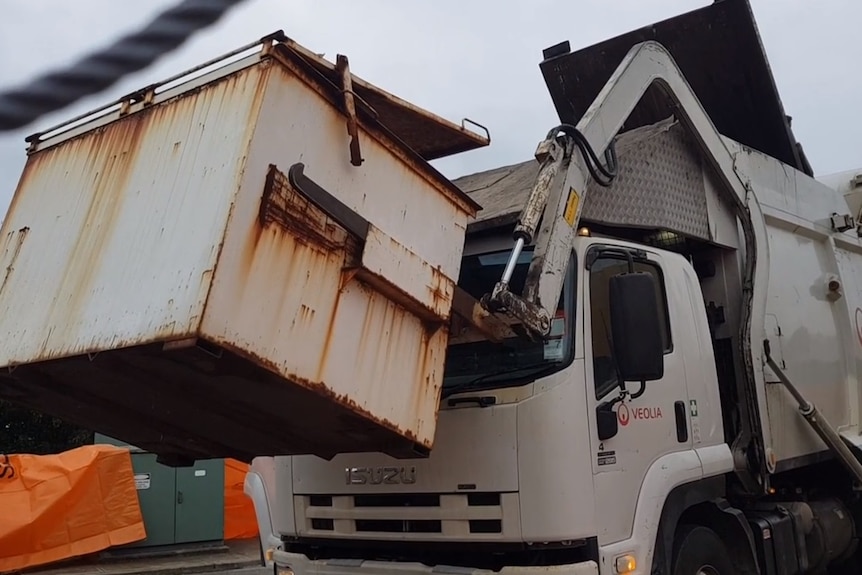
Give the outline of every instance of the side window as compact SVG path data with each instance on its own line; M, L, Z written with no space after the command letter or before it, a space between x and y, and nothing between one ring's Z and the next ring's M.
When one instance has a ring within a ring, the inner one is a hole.
M597 400L616 388L618 384L615 362L612 350L612 337L610 324L609 295L609 281L612 276L628 271L628 264L626 260L613 256L602 256L595 261L590 270L590 299L594 381ZM672 347L666 297L662 273L658 266L649 262L636 261L634 265L636 271L651 273L654 277L658 288L656 305L662 318L661 333L665 353L672 352Z

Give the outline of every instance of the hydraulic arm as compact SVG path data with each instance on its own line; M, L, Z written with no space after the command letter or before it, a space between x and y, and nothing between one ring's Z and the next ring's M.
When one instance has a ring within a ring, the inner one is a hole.
M568 259L587 181L582 167L586 167L591 177L602 186L610 186L616 174L616 157L612 141L608 142L605 154L607 169L600 164L589 142L578 128L565 124L554 128L538 146L535 156L540 165L539 173L513 233L515 245L502 277L492 292L483 298L483 305L490 311L508 313L519 320L528 336L546 336L550 329L550 314L543 302L557 304ZM508 288L517 261L525 245L532 243L535 237L537 241L522 297L515 294ZM536 236L545 209L549 204L553 210ZM582 162L571 164L575 147L581 151Z
M513 233L514 249L502 276L492 292L482 297L481 304L489 312L507 314L517 320L522 331L532 338L545 338L550 330L550 320L558 303L590 177L601 186L610 186L617 174L617 162L613 142L623 124L651 85L658 84L674 103L678 119L686 124L727 185L729 196L738 209L749 243L754 240L746 204L746 190L733 170L733 161L715 129L668 52L659 44L649 41L633 46L576 126L565 124L555 127L538 146L535 156L540 165L536 180ZM515 265L524 247L534 242L534 250L522 294L510 291L510 282ZM599 160L594 150L603 150L605 167ZM753 260L747 273L754 274Z
M483 295L480 303L489 313L506 313L517 321L513 327L532 339L545 339L550 331L550 321L560 297L590 176L602 186L610 186L618 170L612 142L650 85L659 87L672 103L676 118L685 126L723 185L719 188L734 209L742 229L745 251L741 294L742 314L739 329L739 340L747 384L742 384L741 397L745 398L744 417L747 423L733 445L739 472L748 488L755 490L762 486L749 472L761 477L765 469L760 440L753 433L765 398L754 383L759 376L755 374L755 354L751 345L753 328L755 341L762 339L762 329L752 324L752 317L763 318L768 271L766 266L756 266L758 246L765 244L765 231L759 206L735 170L733 158L695 95L666 49L652 40L633 46L576 126L564 125L552 129L535 153L540 165L538 176L514 232L515 248L501 278L490 294ZM535 247L522 294L513 293L508 285L521 250L532 241ZM604 150L607 167L602 166L593 150Z

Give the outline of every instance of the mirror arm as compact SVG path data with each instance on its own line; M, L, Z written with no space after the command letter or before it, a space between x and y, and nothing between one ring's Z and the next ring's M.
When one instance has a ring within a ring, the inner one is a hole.
M634 268L634 258L631 250L625 250L625 253L628 264L628 273L634 273L635 269Z
M624 388L624 381L620 387L620 391L618 395L614 398L604 402L601 405L603 409L610 409L617 403L623 402L626 397L634 397ZM643 394L643 390L639 390L639 394Z

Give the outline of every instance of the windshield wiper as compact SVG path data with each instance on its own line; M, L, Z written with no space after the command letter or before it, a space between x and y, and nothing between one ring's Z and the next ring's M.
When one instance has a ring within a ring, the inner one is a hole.
M544 374L555 370L560 362L551 362L544 361L536 363L512 367L488 373L458 384L448 388L444 388L441 394L441 400L456 393L469 390L475 384L488 379L524 370L543 368L531 375L535 377L540 377Z

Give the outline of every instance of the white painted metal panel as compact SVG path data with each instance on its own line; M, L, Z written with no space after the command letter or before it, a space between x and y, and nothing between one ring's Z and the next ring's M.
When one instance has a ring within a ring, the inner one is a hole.
M506 541L521 541L521 510L518 493L519 469L517 462L517 405L497 405L493 410L459 407L441 410L434 449L428 458L399 460L378 453L342 454L328 461L313 456L279 457L279 462L290 460L276 471L279 492L292 494L292 508L295 514L295 523L282 523L282 534L311 536L414 540L428 539L429 533L372 532L356 530L355 521L373 516L384 521L400 520L405 512L420 520L441 520L441 533L433 535L435 540ZM381 494L404 495L440 495L439 505L424 505L420 507L399 507L391 505L353 506L352 498ZM471 533L468 519L501 519L501 532ZM331 531L314 530L311 518L334 510L338 515ZM501 494L499 505L470 506L467 501L468 494ZM310 496L316 494L339 494L333 509L310 506ZM397 482L383 481L382 468L395 468L398 472ZM350 481L345 470L355 468Z
M100 118L48 143L32 154L2 231L2 264L8 271L0 285L0 366L22 364L2 393L16 393L32 406L96 427L108 434L153 450L213 457L312 452L322 456L360 449L412 455L433 445L453 286L458 275L467 219L476 205L378 124L360 118L359 135L364 164L352 166L338 88L308 71L290 52L265 49L259 59L248 59L157 96L148 95L121 119ZM306 175L368 225L367 237L345 222L331 205L321 207L303 185L291 183L287 173L301 161ZM168 348L144 344L170 342Z
M480 493L514 492L518 490L517 441L517 405L497 405L492 409L476 409L474 405L465 405L441 410L435 447L427 459L401 460L377 453L341 454L329 461L309 455L278 459L291 459L290 472L278 473L278 492L304 495L342 493L355 495L390 493L456 493L459 485L475 485L474 491ZM380 483L346 484L345 468L377 468L388 466L404 467L415 470L415 483L384 484Z
M356 410L428 447L433 443L437 406L448 334L445 327L426 327L415 313L390 301L397 295L360 282L365 276L343 271L359 264L388 283L388 287L440 319L448 319L453 289L460 263L467 213L459 202L443 193L405 162L391 160L392 153L378 140L362 131L360 143L365 162L358 168L348 162L343 118L332 106L309 91L299 78L275 68L265 95L240 188L229 223L203 325L203 336L264 360L278 373L311 389L324 390ZM302 217L260 228L261 196L270 164L286 174L294 163L303 162L305 175L372 223L365 246L346 246L333 221L312 226L325 234L290 228ZM324 247L328 241L345 246L338 256ZM290 129L280 120L290 113Z
M862 340L858 337L855 319L861 290L856 270L862 267L862 243L853 231L838 234L832 230L829 218L832 213L849 213L849 208L843 196L831 188L760 153L728 142L735 153L741 175L750 181L764 212L768 235L763 264L769 266L768 302L764 321L774 358L779 361L791 381L807 400L814 403L824 418L836 429L857 428L859 415L859 366L862 361ZM771 461L778 470L806 463L804 457L826 450L826 446L799 413L797 404L767 366L763 366L766 382L766 409L760 413L771 439L767 444ZM841 285L840 293L830 293L827 282L836 278Z
M0 289L0 365L19 364L185 336L197 331L220 245L259 102L258 91L264 70L254 67L238 75L225 78L163 106L154 107L36 153L29 158L2 228L4 241L0 266L9 270Z
M814 238L775 227L769 227L771 273L766 317L775 321L780 335L769 333L771 344L780 353L786 372L794 384L807 399L814 402L825 418L836 427L849 423L849 407L845 377L846 370L842 336L836 322L845 311L828 299L825 278L826 274L838 272L829 261L831 246L821 238ZM767 386L768 412L773 440L772 446L778 461L822 450L822 441L798 412L798 407L783 385L771 385Z

